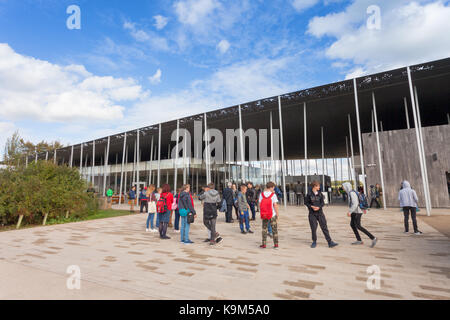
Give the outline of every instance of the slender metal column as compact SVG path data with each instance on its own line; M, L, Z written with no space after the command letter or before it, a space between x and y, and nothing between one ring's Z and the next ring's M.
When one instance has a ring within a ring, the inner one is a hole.
M350 164L349 155L348 142L348 138L346 135L346 152L347 166L347 170L348 180L351 180Z
M179 142L179 121L177 118L177 125L176 138L176 142L175 151L176 149L174 168L174 188L175 194L177 191L177 184L178 168L178 164L179 150L178 146Z
M428 206L427 195L427 191L425 173L425 168L424 170L425 165L423 161L421 144L420 139L419 127L418 123L417 112L414 96L414 94L411 76L410 69L408 65L407 70L408 78L410 93L411 102L413 113L414 122L416 134L416 138L419 156L419 160L420 164L423 187L426 206L427 214L429 217L431 214L431 210Z
M35 163L37 163L38 158L37 149L35 146Z
M380 176L382 189L383 203L384 210L386 210L386 206L385 191L384 179L383 164L381 154L381 149L380 145L378 128L377 123L377 113L375 95L373 91L372 93L373 111L375 122L375 129L377 144L378 157Z
M360 123L359 110L359 106L357 88L356 78L353 79L354 89L355 106L357 122L358 133L358 137L360 154L360 159L362 175L362 178L364 193L367 194L366 181L364 164L364 160L362 142L362 136Z
M57 149L55 149L54 152L54 164L56 164L56 155Z
M70 162L70 166L72 169L73 163L74 148L73 144L71 148Z
M46 151L46 156L45 161L48 161L48 151Z
M281 98L282 97L278 96L278 100L279 120L280 131L281 145L281 154L282 160L281 158L282 174L283 183L282 181L283 187L283 195L284 193L283 200L284 206L286 209L287 205L286 182L285 171L285 165L284 150L284 146L283 125L282 115L281 102Z
M352 181L353 179L355 191L357 188L356 183L357 179L356 178L356 174L354 166L355 162L354 157L353 141L352 137L351 118L349 113L348 115L349 134L350 140L351 159L351 171L352 175L351 179Z
M272 110L270 113L270 130L271 138L270 136L271 160L270 165L271 175L270 180L273 181L274 181L274 144L273 146L274 141L273 132L273 125L272 114Z
M106 150L104 165L103 180L103 198L106 194L106 173L108 165L109 156L110 146L110 136L108 136L108 140Z
M95 186L95 178L94 174L95 158L95 139L93 142L93 151L92 160L91 175L92 175L91 177L93 186Z
M118 157L118 153L116 153L115 169L114 180L115 178L114 185L114 194L117 194L117 171Z
M129 148L130 147L126 146L125 159L125 169L124 186L124 191L125 195L128 189L127 181L128 179L128 162L129 164L128 158ZM132 180L132 179L133 178L129 179Z
M306 110L306 103L304 103L304 109L303 107L304 115L304 147L305 167L305 195L308 194L309 189L308 186L308 173L309 173L308 169L308 165L307 146L307 129Z
M153 154L154 148L153 144L154 140L154 138L152 135L151 144L150 160L149 175L149 185L153 183L152 176L152 172L153 158Z
M241 177L242 183L245 183L245 168L244 166L245 158L244 149L245 151L244 144L243 135L242 120L241 109L241 105L239 105L239 110L238 108L239 114L239 135L240 139L241 167Z
M407 129L411 129L410 128L409 114L408 111L407 99L405 96L404 98L404 103L405 113L406 117Z
M80 156L80 174L82 174L83 162L83 143L81 143ZM55 154L56 156L56 151ZM56 160L56 157L55 158Z
M374 115L372 111L371 113L371 117L372 131L370 132L374 133Z
M140 162L141 158L140 143L140 131L141 130L137 129L137 138L136 157L136 180L137 186L136 190L140 189L139 188L140 178Z
M422 154L423 161L424 165L425 181L426 182L428 206L430 208L430 212L432 208L431 203L431 197L429 188L428 173L427 171L426 156L424 148L423 129L422 130L421 120L420 107L418 99L417 90L416 86L415 88L414 86L415 98L416 105L417 111L417 115L419 130Z
M120 182L119 199L119 206L121 203L122 195L123 181L124 168L125 162L126 144L127 137L127 133L124 134L123 151L122 158L121 171Z
M324 134L323 125L321 128L321 138L322 156L322 192L325 192L325 180L324 175L325 169L324 149Z
M205 139L206 137L205 146L206 157L205 159L206 179L207 180L206 182L207 184L211 182L210 160L209 147L209 137L207 124L207 120L206 113L204 113L204 117L205 133Z
M187 162L186 164L187 158L187 150L186 131L188 130L184 129L184 136L183 141L184 139L183 157L183 183L184 185L187 184Z
M159 124L159 129L158 146L158 162L157 179L157 188L160 187L160 170L161 152L161 124Z

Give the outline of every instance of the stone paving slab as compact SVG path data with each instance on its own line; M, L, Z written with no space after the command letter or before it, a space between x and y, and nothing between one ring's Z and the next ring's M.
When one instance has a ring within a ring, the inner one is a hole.
M367 237L365 246L351 246L354 238L344 206L334 206L325 209L331 236L341 245L332 249L328 248L320 230L317 249L310 249L310 232L306 209L302 207L290 207L282 209L279 221L280 250L273 250L269 237L268 248L260 250L261 232L261 220L251 221L254 234L240 235L238 223L226 224L222 213L219 217L217 229L225 240L213 248L201 241L208 235L202 223L201 213L191 228L191 238L196 244L184 245L179 242L179 234L169 230L170 240L160 240L156 233L145 233L146 215L139 214L75 223L4 232L0 232L0 299L450 299L450 239L429 225L419 220L422 237L403 233L403 214L397 210L373 210L363 217L363 225L380 239L377 246L371 249ZM66 269L70 265L80 266L82 282L81 290L68 290ZM378 265L381 270L381 289L367 290L367 266Z

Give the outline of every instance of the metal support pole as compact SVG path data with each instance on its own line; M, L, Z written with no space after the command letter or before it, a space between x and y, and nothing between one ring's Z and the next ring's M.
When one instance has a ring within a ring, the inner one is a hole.
M160 169L161 151L161 124L159 124L159 129L158 146L158 161L157 178L157 188L160 187Z
M46 151L46 156L45 160L48 161L48 151Z
M116 153L115 169L114 180L115 178L114 185L114 194L117 194L117 171L118 157L118 153Z
M242 183L245 183L245 177L244 166L245 158L244 149L245 151L244 144L243 135L242 120L241 109L241 105L239 105L239 110L238 108L239 114L239 133L240 141L241 167L241 177Z
M375 128L377 144L378 157L380 176L382 189L383 203L384 210L386 210L385 187L384 182L383 164L381 154L381 149L380 145L378 128L377 123L377 113L375 96L374 92L372 92L373 112L375 119Z
M207 184L211 182L211 176L210 161L209 138L206 113L204 113L204 117L205 133L205 139L206 137L205 145L206 157L205 161L206 177L206 182Z
M35 163L37 163L38 158L37 149L35 146Z
M95 186L94 168L95 164L95 139L93 142L93 149L92 162L91 173L92 185Z
M278 96L278 100L279 120L280 131L281 145L281 149L282 163L281 161L282 168L283 190L284 197L283 198L284 207L286 208L287 206L286 182L285 173L285 165L284 150L284 146L283 125L282 117L281 102L281 98L282 97Z
M73 163L74 148L73 144L71 148L70 162L70 166L72 169Z
M304 115L304 147L305 167L305 195L307 195L309 191L308 184L308 173L309 173L308 169L308 165L307 146L307 129L306 110L306 104L304 101L304 109L303 107Z
M176 138L176 142L175 151L176 149L174 168L174 188L175 194L177 191L177 185L178 167L178 163L179 151L178 147L179 141L179 120L177 120L177 125Z
M405 113L406 117L407 129L411 129L410 128L409 114L408 111L407 99L405 96L404 98L404 103Z
M54 164L56 164L56 155L57 149L55 149L54 152Z
M119 199L119 206L121 203L122 195L123 181L124 168L125 162L126 144L127 137L127 133L125 133L124 136L123 149L122 160L121 171L120 182Z
M324 175L325 167L324 150L324 134L323 125L321 128L321 137L322 155L322 192L326 192L325 187L325 177L324 179L325 173Z
M137 129L137 138L136 157L136 189L138 192L140 180L140 161L141 159L140 154L141 156L140 149L140 131L141 130Z
M351 159L351 171L352 177L350 178L352 181L353 179L355 191L357 188L356 183L357 179L356 178L356 174L354 166L355 162L354 157L353 141L352 137L351 118L349 113L348 115L349 134L350 140Z
M358 133L358 137L360 154L360 159L362 175L363 189L364 193L367 194L366 181L364 164L364 160L362 142L362 136L360 123L359 110L359 104L358 100L357 87L356 78L353 79L354 89L355 106L357 122Z
M103 197L105 197L106 193L106 173L108 165L109 156L110 146L110 136L108 136L108 140L107 144L105 157L104 164L103 182Z
M270 180L273 181L274 181L274 147L273 143L274 143L273 131L273 127L272 112L270 112L270 136L271 134L270 140L271 156L271 160L270 165L271 175Z
M184 185L187 184L187 173L188 175L187 168L187 162L186 164L187 158L187 143L186 138L187 140L186 133L187 129L184 129L184 135L183 142L184 140L183 157L183 183Z
M431 211L429 207L428 206L427 195L427 191L425 175L425 168L424 170L425 165L423 161L421 145L420 138L419 127L418 122L416 105L415 103L413 87L412 82L410 70L409 65L407 68L407 72L409 85L411 102L415 127L416 134L417 148L418 146L419 159L421 171L425 201L426 204L427 214L429 216L431 215Z
M83 162L83 143L81 143L80 148L80 174L82 174ZM56 151L55 150L55 155L56 155ZM56 160L56 156L55 157Z
M421 118L419 101L418 100L417 89L418 88L414 87L415 99L417 111L417 115L419 131L420 143L422 152L422 156L424 165L425 180L427 192L427 197L429 211L431 212L432 207L431 204L431 197L429 188L428 173L427 171L426 156L424 148L423 129L422 130Z
M153 154L154 148L153 144L154 140L154 138L152 135L151 144L150 159L149 176L149 185L153 183L152 178L152 172L153 158Z

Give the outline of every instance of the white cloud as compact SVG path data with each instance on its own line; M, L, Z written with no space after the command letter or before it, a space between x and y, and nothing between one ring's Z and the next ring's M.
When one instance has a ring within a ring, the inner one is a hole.
M146 96L146 92L132 79L126 79L96 76L90 73L82 65L61 66L16 53L8 44L0 44L0 116L6 121L23 120L70 123L83 122L117 121L123 118L124 107L119 102L136 100Z
M293 0L292 3L293 7L298 11L300 12L310 8L316 5L320 0Z
M191 25L196 25L203 20L216 9L220 6L219 2L215 0L183 0L175 3L174 6L179 21L184 24Z
M411 2L406 0L392 1L379 1L382 22L380 30L368 29L366 25L367 14L365 9L374 2L370 0L357 0L341 12L335 13L322 17L314 17L309 24L308 32L316 37L329 36L337 38L326 50L327 57L342 62L350 62L354 64L347 71L347 78L417 63L443 58L450 56L450 37L444 36L446 30L450 30L450 7L447 2L437 1L430 3L426 1Z
M153 17L155 20L155 24L156 29L161 30L166 26L168 22L168 18L160 15L157 15Z
M161 79L162 73L160 69L158 69L154 75L150 77L149 78L150 83L155 84L157 84L161 82Z
M124 29L129 31L130 35L138 42L147 43L151 48L162 51L169 51L169 45L166 38L158 36L155 32L147 31L140 29L136 28L136 24L129 22L125 22L123 26Z
M223 39L225 40L221 40L218 44L216 48L223 54L227 52L230 47L230 43L227 40Z

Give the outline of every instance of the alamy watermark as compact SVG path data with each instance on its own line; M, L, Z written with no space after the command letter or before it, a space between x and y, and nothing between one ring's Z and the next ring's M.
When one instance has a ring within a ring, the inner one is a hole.
M369 276L366 282L366 285L369 290L379 290L381 287L381 270L379 266L377 265L372 265L368 267L367 268L366 272Z
M367 8L366 12L369 16L366 22L366 25L367 29L372 30L380 30L381 28L381 10L379 6L376 5L372 5Z
M81 29L81 10L79 6L77 5L71 5L67 7L66 12L66 13L70 15L67 19L66 21L66 25L69 30L77 29Z
M66 284L67 289L72 290L77 289L75 290L80 290L81 288L81 270L79 266L77 265L71 265L67 267L66 272L66 273L70 275L67 279Z

